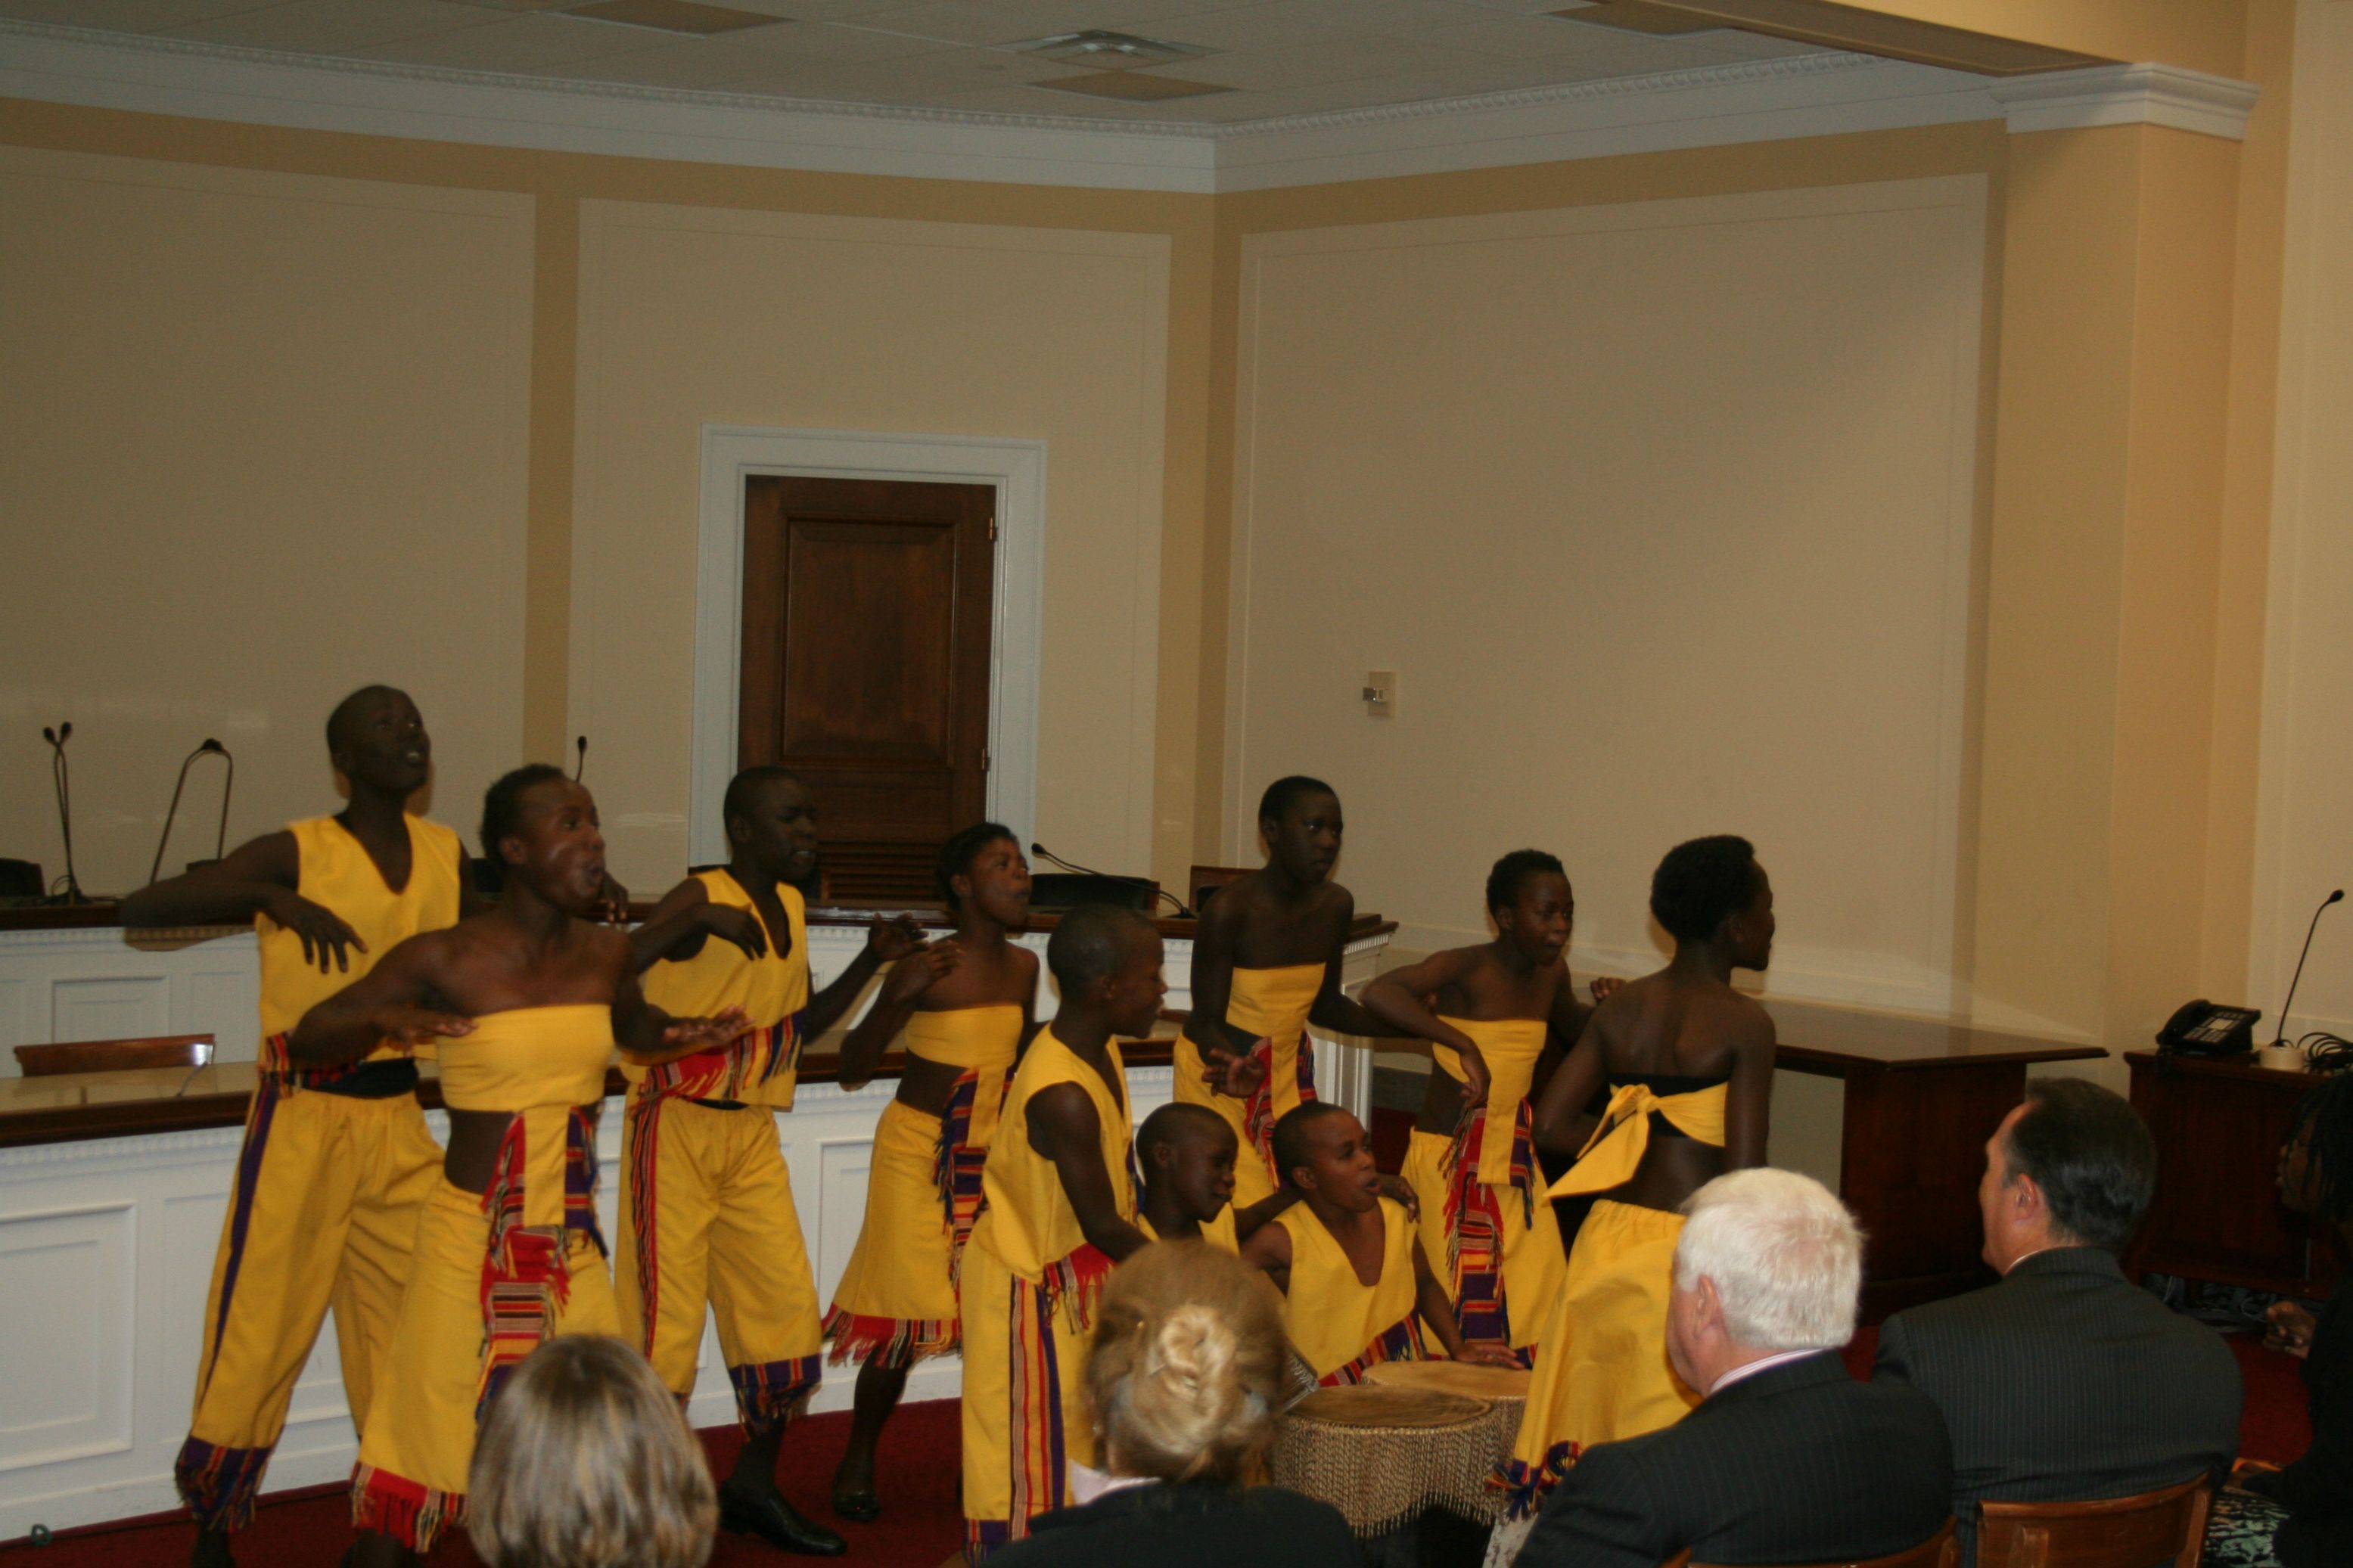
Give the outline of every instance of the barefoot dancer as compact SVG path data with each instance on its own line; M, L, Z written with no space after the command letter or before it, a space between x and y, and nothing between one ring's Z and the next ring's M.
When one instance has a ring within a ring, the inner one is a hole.
M894 967L878 1001L844 1044L839 1080L846 1090L869 1082L892 1040L904 1037L905 1059L895 1094L877 1123L862 1228L825 1323L835 1363L860 1359L850 1437L833 1482L832 1507L844 1518L871 1521L881 1513L874 1480L876 1446L915 1361L958 1349L956 1277L960 1256L979 1210L985 1163L1019 1047L1031 1031L1039 966L1036 955L1008 940L1028 922L1029 868L1009 828L984 822L957 833L942 848L937 869L938 890L957 922L952 936Z
M702 1049L742 1030L741 1015L677 1020L642 998L627 937L595 922L606 886L603 841L590 795L554 767L539 763L507 773L487 792L483 846L504 872L501 902L448 930L411 936L385 954L368 975L307 1012L287 1043L293 1063L311 1068L351 1065L390 1040L412 1046L438 1041L450 1142L417 1229L411 1274L353 1477L358 1564L412 1563L461 1516L479 1415L508 1370L551 1333L619 1331L596 1212L596 1164L590 1113L601 1106L614 1047L647 1060Z

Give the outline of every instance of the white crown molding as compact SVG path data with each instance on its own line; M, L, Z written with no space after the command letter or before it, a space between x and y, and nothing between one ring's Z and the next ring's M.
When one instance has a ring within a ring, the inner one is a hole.
M2236 141L2244 139L2247 119L2261 92L2254 84L2161 64L2143 63L2098 67L2013 79L1994 83L1990 95L2003 106L2011 133L2146 123Z
M2236 139L2256 90L2246 84L2162 66L2119 66L2004 81L1848 53L1818 54L1495 93L1214 125L951 110L575 81L377 61L349 60L35 23L0 21L0 95L100 108L420 140L823 172L1208 194L1567 160L2008 117L2013 132L2146 121Z

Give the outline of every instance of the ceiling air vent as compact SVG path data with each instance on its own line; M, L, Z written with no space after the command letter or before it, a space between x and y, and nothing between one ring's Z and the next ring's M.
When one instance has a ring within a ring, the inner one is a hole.
M1210 48L1104 30L1090 30L997 46L1002 49L1109 71L1174 63L1219 52Z

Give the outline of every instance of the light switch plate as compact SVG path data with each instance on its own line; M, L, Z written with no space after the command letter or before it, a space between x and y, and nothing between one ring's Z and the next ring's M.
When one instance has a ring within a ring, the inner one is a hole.
M1361 693L1368 716L1387 718L1396 716L1398 675L1394 670L1377 670L1368 672Z

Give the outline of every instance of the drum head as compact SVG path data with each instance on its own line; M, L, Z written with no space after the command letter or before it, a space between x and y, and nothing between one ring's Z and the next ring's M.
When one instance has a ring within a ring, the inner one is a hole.
M1485 1402L1525 1399L1532 1377L1529 1371L1444 1361L1398 1361L1380 1363L1366 1371L1366 1384L1377 1387L1444 1393Z
M1343 1427L1441 1428L1454 1426L1484 1415L1484 1403L1452 1394L1427 1390L1353 1385L1318 1389L1293 1408L1289 1418L1295 1424Z

